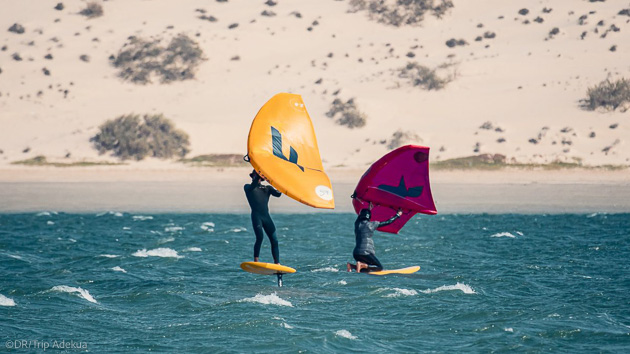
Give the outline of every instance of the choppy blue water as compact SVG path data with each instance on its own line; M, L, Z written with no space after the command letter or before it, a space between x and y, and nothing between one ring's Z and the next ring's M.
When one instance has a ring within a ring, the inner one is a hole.
M559 215L445 215L415 217L399 235L380 234L375 237L377 255L387 269L419 264L423 268L415 275L382 277L345 272L345 262L351 260L353 214L273 215L279 234L282 263L295 267L299 272L284 277L285 287L278 288L274 276L259 276L240 271L239 263L251 259L254 238L248 215L155 214L149 215L120 214L84 215L44 213L0 215L0 346L16 352L63 345L90 351L265 352L325 352L492 351L629 352L630 344L630 214ZM263 262L271 258L267 239L262 250Z

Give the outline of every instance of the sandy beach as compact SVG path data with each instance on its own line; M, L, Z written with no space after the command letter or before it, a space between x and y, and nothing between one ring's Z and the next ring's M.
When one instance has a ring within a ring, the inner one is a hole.
M241 187L249 181L248 168L199 168L126 171L108 168L32 168L0 171L0 212L32 212L37 211L92 212L115 211L138 212L156 212L249 213L249 208ZM500 171L474 171L436 171L431 174L433 194L439 213L565 213L630 212L630 180L628 171L591 171L587 170L543 171L506 170ZM270 208L275 213L353 212L350 197L363 170L334 170L329 171L337 204L334 211L317 210L303 205L285 196L271 201Z
M258 2L240 0L218 1L102 1L100 16L85 16L86 1L64 1L62 6L29 0L7 2L0 16L0 152L0 212L47 210L69 211L126 210L244 212L246 208L240 187L246 182L247 169L195 168L181 163L151 159L139 162L124 160L125 165L62 168L14 165L39 156L56 163L120 163L111 153L99 154L91 140L104 122L128 114L162 114L190 137L189 157L210 154L246 154L247 131L256 112L274 93L285 92L301 93L314 125L324 166L329 173L337 196L337 211L350 211L349 195L361 174L374 161L398 145L415 144L431 147L431 163L481 154L499 154L506 164L540 164L567 163L588 168L556 170L505 168L494 171L433 171L431 178L439 212L605 212L628 211L630 115L626 108L589 110L583 106L588 89L607 79L614 80L630 76L630 19L624 1L585 1L547 0L540 2L490 0L453 2L454 6L438 17L427 12L417 24L393 24L350 1L291 0ZM188 36L201 50L200 62L188 79L163 83L155 73L144 84L127 80L115 63L136 37L164 46L177 36ZM431 69L444 84L440 89L429 89L411 81L404 69L421 66ZM331 113L336 101L352 103L365 125L351 128ZM279 211L313 212L284 197L271 207ZM614 170L589 168L593 166L614 166Z

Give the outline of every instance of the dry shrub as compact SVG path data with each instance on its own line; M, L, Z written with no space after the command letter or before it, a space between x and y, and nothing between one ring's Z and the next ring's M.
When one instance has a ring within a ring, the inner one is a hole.
M413 131L402 131L400 129L393 133L387 145L387 149L393 150L404 145L410 144L421 143L422 139Z
M353 99L349 99L346 103L339 99L335 99L331 104L329 111L325 114L330 118L335 119L335 123L347 127L351 129L364 127L368 117L363 113L359 111Z
M129 114L106 122L100 126L100 132L90 139L100 154L112 151L112 155L124 160L130 159L141 160L147 157L155 157L165 159L175 157L184 157L189 151L188 135L184 132L175 128L172 122L162 115L144 115L141 120L139 115Z
M416 62L410 62L405 66L398 69L398 76L401 78L407 79L412 86L416 87L420 87L427 90L439 90L445 88L448 83L452 81L455 75L453 74L446 77L440 77L437 72L438 69L446 69L451 65L443 65L435 69L431 69Z
M588 88L587 97L584 101L586 109L593 110L602 107L607 110L615 110L618 108L625 108L626 104L630 103L630 80L623 78L615 81L606 80L593 87Z
M351 0L350 5L351 11L367 11L370 18L379 22L397 27L405 25L418 25L423 21L426 13L430 13L439 18L443 17L447 13L449 9L454 7L452 0Z
M96 18L102 16L103 16L104 12L102 7L103 6L96 2L91 2L87 4L86 8L85 8L78 13L91 19L92 18Z
M193 79L197 66L204 60L203 52L197 43L184 34L179 34L171 40L166 47L160 45L161 40L147 40L133 36L129 37L129 42L125 44L117 56L113 58L112 65L120 70L119 77L137 84L144 84L151 83L153 77L157 77L163 83Z

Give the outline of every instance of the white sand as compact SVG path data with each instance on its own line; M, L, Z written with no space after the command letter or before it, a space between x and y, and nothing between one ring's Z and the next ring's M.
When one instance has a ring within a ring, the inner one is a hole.
M247 181L247 169L191 168L175 162L150 160L119 166L80 168L24 167L10 163L43 154L52 161L117 161L110 156L99 156L89 141L104 121L129 113L162 113L190 135L192 155L227 153L244 154L249 126L259 107L277 92L301 93L315 126L324 165L334 184L338 211L350 211L349 194L367 166L388 151L393 132L400 130L419 136L415 143L432 147L432 161L484 153L499 153L516 162L582 161L586 165L629 165L630 112L586 111L579 107L587 89L606 78L630 77L630 17L616 14L630 5L623 1L592 2L571 0L519 1L491 0L454 0L455 8L441 20L428 16L422 26L396 28L369 20L365 12L349 13L349 1L315 0L280 0L275 7L247 0L211 1L124 0L103 2L104 16L92 20L76 14L85 7L85 1L64 1L64 11L53 10L55 3L26 0L6 2L0 13L0 46L0 59L0 211L64 210L71 211L133 210L174 211L247 211L241 188ZM431 178L439 212L487 211L492 212L577 212L630 210L630 171L585 170L540 171L508 170L496 172L472 171L432 171ZM193 80L168 84L135 85L120 79L107 57L117 54L129 36L169 38L181 32L198 41L206 57ZM431 92L412 87L394 71L412 61L432 68L447 63L456 77L445 89ZM368 118L366 127L350 130L325 116L334 98L354 100ZM312 212L286 197L271 206L279 211ZM444 43L451 38L467 40L468 46L449 48ZM219 19L213 23L199 19L198 8ZM6 30L16 22L26 27L23 35ZM497 34L495 39L474 40L488 31ZM613 24L621 30L600 37ZM260 16L263 9L277 13L274 17ZM554 26L561 32L545 41ZM493 130L479 129L484 122L491 122ZM89 63L78 59L83 53L90 56ZM517 14L522 7L531 11L525 16ZM588 14L585 24L579 25L579 17ZM23 61L10 58L18 52ZM544 23L532 21L540 15ZM540 138L536 145L527 141Z
M302 94L315 126L323 159L327 168L341 165L362 169L388 150L383 144L399 129L417 134L420 143L432 147L432 160L472 155L475 144L479 143L479 153L502 153L511 161L528 162L572 161L577 158L590 165L628 164L630 151L627 147L630 135L629 112L589 112L578 107L588 88L607 78L630 77L630 17L616 14L630 5L624 1L589 2L572 0L518 1L492 0L454 0L455 8L441 20L428 16L422 26L397 28L372 22L364 12L350 13L348 1L316 0L281 0L272 8L259 1L233 0L223 3L208 0L172 1L105 1L104 16L90 20L76 13L86 6L84 1L64 1L64 11L53 10L55 3L34 0L8 1L0 13L0 45L8 48L0 53L0 168L11 170L10 162L40 155L66 161L109 159L96 153L89 141L101 123L127 113L163 113L191 136L192 156L211 153L244 153L249 124L261 105L274 94L285 91ZM136 85L120 80L107 57L118 52L129 36L170 36L183 32L198 40L207 58L192 80L170 84ZM392 71L411 61L432 67L445 63L455 63L457 78L442 91L428 91L410 87ZM365 128L350 130L324 116L335 96L345 100L355 97L359 109L369 116ZM466 39L468 46L449 48L444 44L449 38ZM197 19L200 8L219 19L213 23ZM152 168L183 169L177 164L146 162ZM26 27L25 34L10 33L6 30L16 22ZM477 42L473 39L487 31L496 32L496 38ZM504 132L478 129L486 120ZM527 141L538 136L543 127L549 127L538 145ZM553 39L544 40L555 26L561 30ZM600 35L614 23L621 31ZM263 9L277 13L274 17L260 16ZM589 14L585 25L578 25L579 16ZM531 10L525 17L517 13L522 7ZM87 64L78 58L84 53L91 57ZM19 53L23 61L11 60L12 53ZM601 150L619 141L607 154ZM52 73L48 77L41 73L44 66ZM545 20L540 24L532 21L539 15ZM48 52L54 56L52 60L43 59ZM227 29L232 22L240 25L234 29ZM544 7L553 9L551 13L542 13ZM290 14L299 10L302 19ZM412 60L406 56L409 51L416 55ZM589 34L581 41L583 30ZM616 130L608 127L618 122Z

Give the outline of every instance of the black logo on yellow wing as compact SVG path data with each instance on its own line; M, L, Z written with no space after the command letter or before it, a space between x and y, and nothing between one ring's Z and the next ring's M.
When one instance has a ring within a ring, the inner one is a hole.
M293 147L289 146L290 150L290 155L288 159L283 153L282 148L282 135L275 127L271 126L273 152L274 156L278 157L284 160L294 164L298 167L304 172L304 168L298 164L298 153Z

